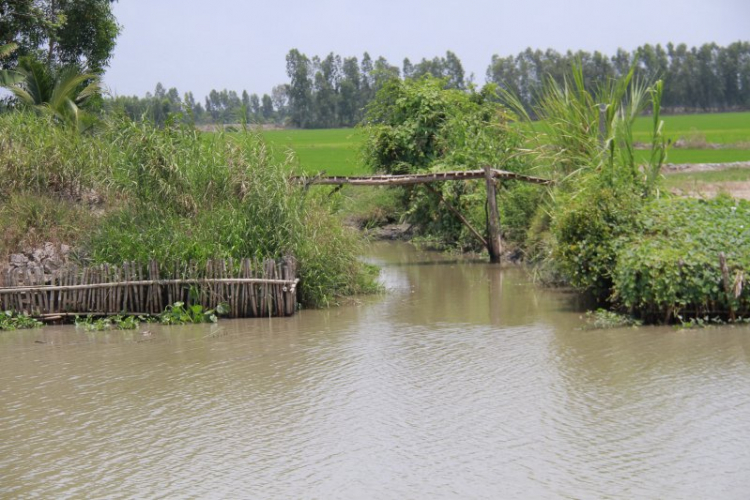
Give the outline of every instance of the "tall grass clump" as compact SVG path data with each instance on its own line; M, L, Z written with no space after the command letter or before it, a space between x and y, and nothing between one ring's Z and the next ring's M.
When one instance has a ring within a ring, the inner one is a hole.
M161 262L188 261L204 262L210 258L245 257L263 259L291 255L297 258L302 282L300 289L302 303L313 306L327 305L338 297L370 290L374 285L365 265L356 260L360 250L357 236L340 226L330 213L324 199L289 182L289 166L274 159L262 138L252 133L228 136L217 134L207 141L201 139L196 131L185 127L154 128L148 125L126 122L110 132L113 147L119 151L111 165L112 173L107 186L112 197L128 201L109 213L91 236L86 249L94 262L115 262L153 258Z
M98 181L107 175L111 152L105 141L95 137L83 136L74 129L59 126L51 116L38 116L30 112L0 113L0 227L2 234L0 241L0 259L5 260L10 253L31 249L46 241L75 244L95 222L97 205L101 203L103 194Z
M262 139L255 134L215 135L204 141L193 128L171 125L162 129L125 120L110 120L91 133L81 134L74 129L60 126L48 117L21 113L0 114L0 213L12 216L3 221L6 253L32 244L29 234L40 234L75 247L82 260L93 263L156 260L170 266L175 261L194 261L200 264L208 259L232 257L262 259L292 255L297 259L301 283L299 290L302 302L310 307L331 304L337 297L374 289L371 270L356 259L360 249L356 234L342 228L331 214L326 199L289 182L290 166L274 159Z
M550 203L540 208L530 231L532 257L545 268L555 268L552 276L562 276L569 283L591 293L603 303L610 299L618 238L633 231L636 216L643 204L659 195L660 169L666 157L666 143L663 137L660 110L662 87L660 82L650 85L634 80L632 70L622 78L591 88L585 86L581 67L576 65L568 79L561 84L550 79L543 91L534 113L539 119L523 129L533 131L527 140L531 157L541 171L557 181L550 195ZM634 148L633 127L636 120L645 110L653 113L651 151L646 165L639 162ZM506 100L523 116L527 117L515 97L505 94Z

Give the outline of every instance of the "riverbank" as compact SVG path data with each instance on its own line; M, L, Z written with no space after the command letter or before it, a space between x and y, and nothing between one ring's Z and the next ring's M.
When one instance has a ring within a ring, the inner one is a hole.
M304 306L317 307L335 303L338 297L374 290L373 272L357 259L362 245L355 233L341 226L331 214L329 200L288 182L289 165L275 160L260 137L251 133L207 140L189 127L175 126L162 129L125 120L102 123L85 135L54 122L51 118L16 112L0 114L0 260L26 266L30 256L47 247L68 248L67 259L79 265L115 264L156 261L172 269L174 262L203 266L210 259L258 260L279 259L290 254L297 259L300 279L299 299ZM40 256L39 263L48 275L60 259Z

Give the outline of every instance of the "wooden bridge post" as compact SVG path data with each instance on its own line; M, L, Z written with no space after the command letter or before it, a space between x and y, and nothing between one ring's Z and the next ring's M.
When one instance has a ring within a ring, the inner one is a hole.
M499 263L502 250L502 246L500 234L499 217L496 196L496 190L491 168L489 165L485 165L484 168L487 191L488 213L488 228L487 246L491 263Z

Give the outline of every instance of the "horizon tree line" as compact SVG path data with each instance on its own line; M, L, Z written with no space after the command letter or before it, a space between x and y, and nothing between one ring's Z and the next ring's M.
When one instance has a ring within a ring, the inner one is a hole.
M258 95L230 90L212 90L201 104L190 91L181 96L175 88L165 89L159 82L153 94L147 93L144 98L120 96L107 100L106 110L118 109L134 119L149 119L161 125L172 114L181 113L197 124L272 124L302 128L329 128L354 126L362 120L366 107L386 82L393 78L416 79L428 76L443 79L445 87L466 90L474 86L473 75L467 78L460 59L451 50L442 56L413 63L407 58L397 67L383 57L372 58L366 51L360 59L330 53L324 57L309 57L295 48L285 56L288 82L275 86L269 94ZM563 84L575 62L581 65L586 85L593 86L624 75L635 65L636 77L650 81L664 79L663 109L670 112L750 110L750 42L739 41L724 47L711 42L689 49L686 44L644 45L631 52L619 48L611 57L600 52L543 50L529 48L513 57L493 55L485 76L487 82L514 93L529 110L533 106L547 78Z

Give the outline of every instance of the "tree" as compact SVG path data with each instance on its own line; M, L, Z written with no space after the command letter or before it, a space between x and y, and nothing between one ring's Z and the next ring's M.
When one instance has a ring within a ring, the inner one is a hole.
M94 74L80 72L77 67L71 65L56 69L49 68L39 61L30 57L25 57L20 60L16 70L19 77L13 84L5 87L13 94L21 106L26 106L42 113L49 114L60 121L77 127L82 116L81 108L93 97L101 93L101 88L98 77Z
M268 122L273 116L274 111L273 104L271 97L267 94L263 94L261 101L261 109L262 115L264 122Z
M250 111L254 120L259 122L261 114L261 105L260 100L257 94L254 93L250 95Z
M466 88L465 81L465 73L460 60L453 52L447 50L443 65L444 71L444 75L448 80L447 87L462 90Z
M360 121L362 108L361 103L361 76L358 62L356 57L344 58L342 70L343 75L340 84L340 101L339 110L340 124L344 126L352 126Z
M288 93L291 123L295 126L303 128L308 126L312 118L312 89L310 60L296 49L292 49L286 57L287 65L287 73L291 81L289 85L289 93Z
M508 169L517 170L518 161L509 159L509 152L518 146L513 128L507 126L502 110L493 98L496 86L488 85L480 92L445 88L445 79L427 76L417 79L392 79L387 81L368 108L365 124L367 135L364 152L365 163L372 171L394 174L474 169L487 165L501 165ZM485 209L484 183L458 183L446 183L429 190L418 187L404 188L402 200L406 207L406 218L420 230L448 244L468 248L478 248L475 238L440 200L444 199L463 213L475 227L485 224Z
M277 120L282 123L287 116L288 110L289 94L290 90L288 84L273 86L271 96L272 102L277 115Z
M111 6L114 0L0 0L0 43L17 43L19 47L17 55L3 63L5 67L13 67L19 62L17 58L30 55L46 61L47 65L60 67L75 64L81 67L86 66L92 73L101 73L108 64L113 52L116 38L120 31L120 27L113 16Z

